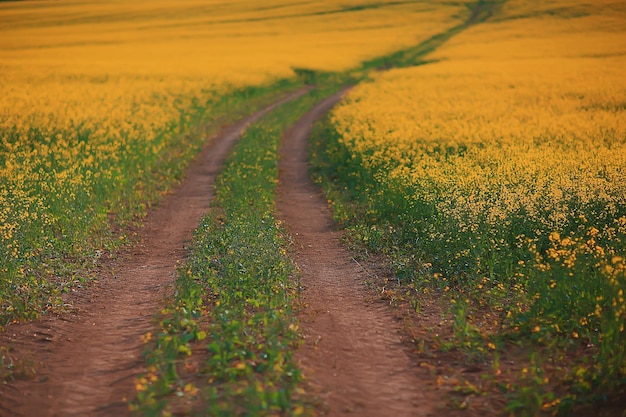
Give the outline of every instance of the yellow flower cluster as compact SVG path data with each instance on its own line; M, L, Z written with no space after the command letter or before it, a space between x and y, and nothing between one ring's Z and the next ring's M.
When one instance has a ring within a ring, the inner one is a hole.
M525 63L496 64L474 62L471 67L477 73L468 75L466 63L442 63L428 67L393 71L378 77L375 82L358 87L334 113L334 123L350 151L363 157L366 168L382 169L387 180L420 190L419 198L440 204L439 209L449 211L451 216L484 213L492 224L506 222L508 214L525 210L529 217L540 218L547 228L558 228L570 213L570 201L577 201L581 206L600 205L613 209L626 205L626 148L623 143L626 132L626 109L621 101L626 94L626 79L621 75L626 58L591 61L581 69L572 67L566 62L546 67Z
M620 294L616 287L626 288L622 272L618 279L609 279L613 258L625 256L625 229L618 224L626 215L626 78L623 71L626 64L626 11L619 1L573 2L551 1L540 4L523 0L511 0L487 23L470 28L441 47L432 57L440 61L433 64L376 74L371 82L357 86L331 116L341 144L373 181L368 187L375 217L400 216L402 223L415 228L413 239L421 250L429 250L444 275L495 274L497 279L519 289L521 299L528 295L527 303L542 304L536 311L548 320L564 320L549 315L571 307L585 319L574 319L572 326L592 327L586 315L594 315L595 296L604 292ZM626 305L613 306L624 326ZM583 287L590 300L576 295ZM602 281L591 282L589 277L604 275ZM545 302L560 291L562 299ZM531 274L538 280L533 285L527 284ZM566 279L571 283L564 288L560 283ZM613 299L619 305L623 297Z
M106 190L129 176L141 177L144 167L140 160L151 161L159 155L166 144L162 137L179 119L182 110L192 106L191 97L199 97L196 83L159 83L152 79L127 79L109 80L105 85L84 77L76 80L60 77L54 82L46 81L15 92L12 96L0 101L0 113L8 116L0 119L0 221L2 225L1 246L10 249L10 257L19 258L35 255L47 243L37 238L46 236L45 229L59 226L60 219L68 219L79 224L83 210L89 210L91 199L114 198ZM4 82L20 85L24 80L7 77ZM205 102L216 93L207 91L201 97ZM101 221L106 220L106 212L101 214ZM109 201L109 206L114 206L116 201ZM58 229L60 239L64 232ZM88 228L93 225L80 224Z
M471 228L467 218L484 218L488 224L506 226L512 214L523 213L545 231L560 230L569 218L597 209L603 212L594 214L610 217L626 205L626 147L623 142L626 135L626 78L622 75L626 61L626 11L615 17L612 7L616 2L606 1L606 9L595 5L599 13L579 18L528 18L482 25L463 34L442 48L435 56L445 61L426 66L396 70L376 76L374 81L357 87L333 114L333 122L348 150L362 160L364 167L377 173L377 179L390 187L414 191L410 197L435 206L437 211L456 221L461 229ZM585 30L596 28L588 42L579 42L579 24ZM540 32L545 54L534 48ZM591 43L600 47L602 53L590 54ZM508 38L497 36L500 30L512 33ZM607 27L607 19L615 24Z

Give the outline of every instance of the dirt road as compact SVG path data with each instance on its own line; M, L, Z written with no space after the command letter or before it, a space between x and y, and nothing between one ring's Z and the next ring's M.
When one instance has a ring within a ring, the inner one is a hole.
M310 386L324 402L323 413L333 416L349 415L362 417L387 416L423 416L434 415L435 402L431 401L431 393L420 379L421 370L411 358L408 345L403 342L398 329L398 323L392 318L388 306L371 300L363 284L366 273L352 258L340 242L341 232L334 230L331 214L321 191L311 183L308 175L307 142L313 122L322 117L341 97L341 92L319 104L286 133L281 154L278 210L295 242L295 257L301 273L305 306L301 319L306 342L296 355Z
M13 346L13 355L35 365L37 369L34 379L17 380L0 386L0 416L12 417L23 416L43 417L48 416L121 416L129 414L124 397L134 394L133 378L143 370L141 336L154 328L153 318L165 296L175 280L177 261L185 258L185 244L189 241L202 216L207 213L213 192L213 182L232 146L248 125L279 105L306 93L306 88L288 96L227 128L216 137L208 141L205 148L192 164L183 183L151 212L141 233L141 244L132 253L106 265L98 282L72 299L74 308L70 314L49 316L35 322L7 327L6 332L0 336L0 346Z

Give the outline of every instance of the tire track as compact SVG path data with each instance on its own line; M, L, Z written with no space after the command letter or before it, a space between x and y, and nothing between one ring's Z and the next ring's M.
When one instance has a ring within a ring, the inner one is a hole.
M112 262L103 269L109 274L75 297L73 313L57 316L48 316L34 322L8 327L0 337L0 346L13 346L12 356L21 358L27 363L32 362L37 368L36 379L23 379L0 385L0 416L121 416L129 414L124 396L134 395L133 378L144 370L141 336L154 328L153 317L176 279L176 263L187 255L183 246L189 242L201 218L209 209L215 178L234 144L248 126L278 106L307 93L310 89L306 88L290 94L227 128L218 136L210 140L190 167L183 183L163 200L148 216L141 232L141 246L133 248L136 252Z
M411 359L409 346L402 341L399 329L387 306L381 303L369 302L363 285L364 273L340 242L341 233L334 230L330 211L322 194L311 182L308 173L307 143L312 124L332 108L342 97L345 90L320 103L295 124L285 135L281 152L278 208L280 217L285 223L296 244L295 259L301 271L305 308L301 315L301 325L306 341L296 355L311 388L324 402L323 412L332 416L352 415L365 416L425 416L434 414L436 403L420 377L422 370Z

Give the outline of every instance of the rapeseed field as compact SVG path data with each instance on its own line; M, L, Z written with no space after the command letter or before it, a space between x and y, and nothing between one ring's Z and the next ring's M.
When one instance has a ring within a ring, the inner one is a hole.
M582 399L606 394L619 385L626 374L626 170L626 76L626 9L620 1L573 2L512 0L504 3L487 23L469 28L428 56L435 63L376 74L372 81L358 85L332 114L330 127L336 139L329 155L347 187L366 208L352 230L354 238L393 255L397 270L416 291L416 299L426 293L450 294L460 348L504 358L510 342L530 347L530 364L511 377L517 382L508 386L509 410L532 414L543 411L565 412ZM349 215L338 210L339 217L350 223Z
M448 26L459 23L458 6L441 6L434 9L427 4L359 0L299 3L239 1L233 2L183 0L85 3L70 1L42 2L1 2L0 7L0 283L0 325L18 318L32 317L61 302L58 293L80 286L98 260L133 238L119 228L144 214L146 208L179 179L184 167L206 139L206 134L190 134L195 124L212 122L212 129L301 83L293 69L340 71L357 66L363 60L414 44Z

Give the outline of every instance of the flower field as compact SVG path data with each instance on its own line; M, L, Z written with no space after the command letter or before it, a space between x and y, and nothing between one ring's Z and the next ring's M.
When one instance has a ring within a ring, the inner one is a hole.
M506 2L490 21L459 34L428 57L440 62L382 73L355 88L344 103L333 111L328 130L331 140L325 156L351 196L362 203L359 216L336 200L336 216L350 226L352 238L391 255L397 272L413 290L414 306L427 293L449 294L457 320L468 320L469 342L457 329L457 341L471 350L504 357L509 343L531 346L532 377L526 366L514 379L523 387L536 382L535 388L510 395L509 408L533 412L568 409L580 398L611 392L626 376L626 189L626 79L623 72L626 60L626 9L621 2L607 0L589 3L550 1L538 6L533 2L514 0Z
M187 1L77 3L69 1L51 2L3 2L0 7L0 238L0 320L2 325L19 318L31 318L60 303L58 294L82 284L98 260L129 240L123 226L143 215L146 208L179 179L185 166L206 139L220 125L301 84L294 75L294 68L339 72L357 66L363 60L413 44L459 21L457 6L441 6L435 12L425 5L366 1L298 3L265 2L262 8L250 0L231 3ZM209 126L203 134L193 128L201 123Z
M135 414L306 415L317 410L293 353L302 340L297 311L306 308L289 248L288 226L277 220L278 153L284 133L316 103L349 84L357 84L317 130L311 152L314 168L349 242L363 254L376 253L392 265L397 285L386 285L380 293L410 311L402 323L420 322L422 334L407 325L421 368L433 369L437 388L448 385L465 398L452 406L490 415L507 412L513 415L571 414L595 404L623 406L626 370L626 7L622 0L488 0L466 1L323 0L315 2L184 0L78 2L62 1L0 1L0 328L70 307L64 294L84 289L106 262L140 239L142 219L184 176L190 161L219 129L310 83L316 87L248 127L216 181L214 202L186 251L170 299L162 301L157 326L141 338L146 345L144 374L133 376L135 392L124 401ZM0 346L2 383L16 378L13 346ZM480 370L452 377L433 361Z

